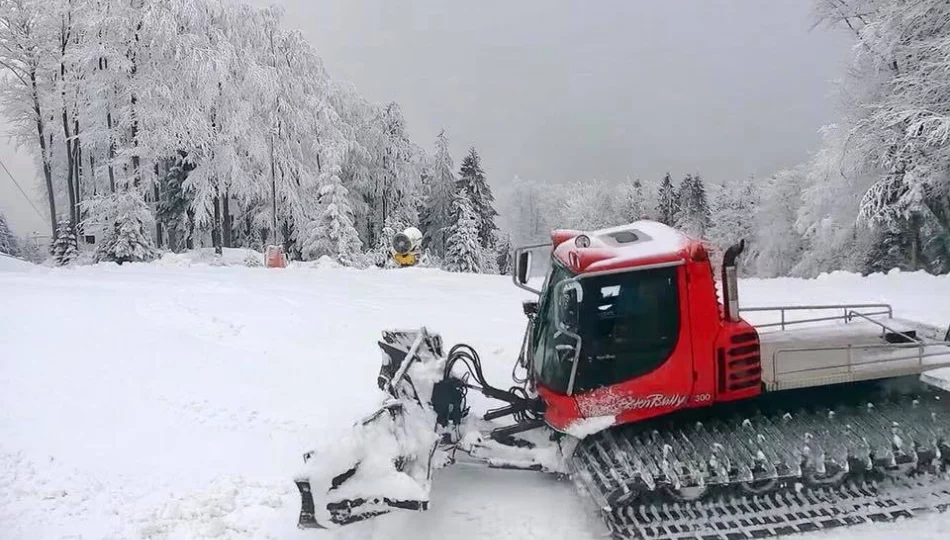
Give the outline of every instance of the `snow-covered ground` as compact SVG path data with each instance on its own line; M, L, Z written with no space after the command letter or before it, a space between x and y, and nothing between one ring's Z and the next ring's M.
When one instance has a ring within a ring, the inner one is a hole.
M381 328L426 326L442 334L448 344L467 342L481 352L490 380L506 382L525 327L520 301L528 296L504 277L457 275L424 269L391 270L294 267L282 270L206 265L201 258L152 264L51 269L0 259L0 539L121 539L247 538L370 539L594 539L605 534L598 518L579 505L571 484L530 472L493 471L463 466L437 471L429 513L390 515L334 532L297 531L298 497L292 479L304 453L317 441L336 438L378 402L375 381L381 355L376 344ZM743 305L880 301L893 303L898 315L945 327L950 323L950 277L903 274L865 278L842 274L811 280L746 280L739 287ZM936 516L911 522L807 536L809 540L908 537L935 539L950 536L950 516Z

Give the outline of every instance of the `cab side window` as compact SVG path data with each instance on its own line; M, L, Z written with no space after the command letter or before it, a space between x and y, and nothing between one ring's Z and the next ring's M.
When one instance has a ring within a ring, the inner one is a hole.
M542 288L543 294L532 338L533 342L534 368L541 382L552 389L562 391L566 389L567 379L564 370L570 371L570 365L565 366L559 361L554 344L556 329L553 292L555 284L574 276L564 267L555 260Z

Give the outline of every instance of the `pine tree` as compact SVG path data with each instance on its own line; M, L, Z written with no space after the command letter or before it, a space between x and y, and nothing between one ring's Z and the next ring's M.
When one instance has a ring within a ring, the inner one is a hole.
M634 222L645 218L645 201L642 183L638 177L632 184L625 186L620 203L620 220L627 222Z
M480 158L475 148L471 148L469 153L463 160L460 171L460 176L457 182L457 189L464 191L472 209L475 213L478 221L478 237L480 246L484 248L490 248L496 231L495 218L498 214L494 208L494 197L486 181L485 175L481 167Z
M892 228L884 225L872 228L873 240L869 250L865 256L863 274L876 273L885 273L893 269L908 270L915 270L908 264L911 259L910 254L912 243L909 233L896 227Z
M681 184L677 196L679 207L674 220L675 227L687 234L698 239L704 239L711 225L711 214L706 194L705 188L699 175L692 175L688 174Z
M465 191L461 191L455 199L454 208L458 221L451 227L447 241L446 256L444 261L445 269L452 272L461 272L476 273L480 272L481 254L482 250L479 237L479 219Z
M69 264L78 257L79 253L77 240L74 228L68 216L59 220L57 227L56 237L51 247L51 253L54 263L59 266L64 266Z
M311 222L303 244L304 256L310 259L316 259L322 256L328 256L347 266L358 266L362 247L362 243L353 223L353 213L349 200L349 192L343 185L338 174L331 174L320 189L318 204L320 209L318 217Z
M183 248L189 234L188 214L189 204L189 198L181 185L187 179L188 173L195 167L186 161L184 152L180 152L174 164L169 169L162 179L162 187L159 198L156 204L156 220L163 225L167 235L169 248L173 251L179 251Z
M667 173L662 182L657 195L656 220L667 225L673 226L675 223L676 216L679 211L679 201L678 196L674 188L670 174Z
M511 271L512 257L513 257L510 234L504 234L499 237L496 242L496 250L497 254L496 258L496 262L499 274L506 275Z
M950 226L944 226L939 216L931 216L921 223L921 253L926 262L927 269L931 274L940 275L950 273ZM945 210L950 218L950 190L948 190L945 204ZM945 222L950 224L950 219Z
M479 252L479 262L478 264L479 272L487 274L498 274L500 273L497 262L498 253L493 249L487 249L481 248Z
M16 238L13 234L8 225L6 218L2 212L0 212L0 253L1 253L13 256L19 256L20 252Z
M453 221L452 206L457 181L453 172L454 165L449 151L447 137L443 129L437 139L432 173L428 180L428 188L422 220L422 224L424 231L424 246L440 257L444 255L447 232Z
M96 260L101 262L105 261L114 262L121 264L127 262L145 262L155 259L158 254L153 245L149 231L152 219L148 207L142 198L132 191L115 195L114 206L114 214L110 220L112 227L107 233L103 241L96 250Z

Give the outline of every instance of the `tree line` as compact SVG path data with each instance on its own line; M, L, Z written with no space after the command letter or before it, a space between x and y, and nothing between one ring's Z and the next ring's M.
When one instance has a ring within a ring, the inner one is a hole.
M644 182L639 179L618 183L595 181L574 183L554 189L547 185L517 177L513 180L511 194L503 207L514 240L519 244L545 243L552 228L591 230L642 220L654 220L678 229L695 238L704 240L713 253L720 253L741 238L749 240L755 229L755 210L759 202L758 184L753 177L709 188L699 172L687 174L675 181L669 172L661 180ZM748 262L755 260L748 253L742 257Z
M331 80L317 55L299 33L282 28L279 8L259 9L223 0L3 0L0 4L0 70L3 74L2 105L19 141L35 158L56 239L52 253L61 263L75 256L77 239L95 225L105 234L95 256L101 260L146 260L159 249L184 250L203 245L259 247L278 242L295 258L332 257L347 265L384 264L392 235L410 224L421 227L430 263L462 271L504 271L511 243L544 240L552 227L595 228L644 218L657 219L705 239L717 251L743 237L750 245L741 262L745 275L807 277L839 269L864 273L898 269L950 273L950 6L944 1L813 0L815 23L853 34L853 59L838 85L841 106L835 122L823 128L821 148L805 162L765 177L732 179L723 185L708 185L699 173L617 183L579 182L560 187L514 177L504 200L495 201L476 150L471 150L456 169L445 133L440 134L431 153L410 139L398 103L370 104L351 87ZM500 211L511 238L495 225Z
M745 275L811 277L840 269L865 274L895 269L943 274L950 272L950 4L941 0L898 2L883 0L813 0L814 23L849 32L857 43L850 64L837 88L841 104L838 121L823 128L821 148L805 162L763 178L734 179L723 186L710 186L710 201L703 203L706 189L698 175L685 176L677 187L668 176L646 190L639 180L620 183L580 182L557 189L515 178L512 198L505 209L514 237L520 242L542 239L553 226L589 228L644 218L657 219L704 238L718 251L742 237L750 244L740 263Z
M469 237L473 218L480 249L493 248L495 235L493 199L475 150L466 158L457 183L440 168L446 165L410 139L398 103L371 104L350 86L331 80L317 54L299 32L284 29L280 7L258 8L226 0L3 0L0 4L0 60L4 114L11 120L17 143L31 153L40 172L53 241L51 251L56 263L66 264L80 254L83 234L99 235L94 261L149 261L163 249L178 251L202 246L255 248L280 243L293 259L313 259L328 255L344 264L363 265L385 259L393 233L425 218L435 232L427 239L433 258L473 268ZM491 269L480 252L477 266Z

